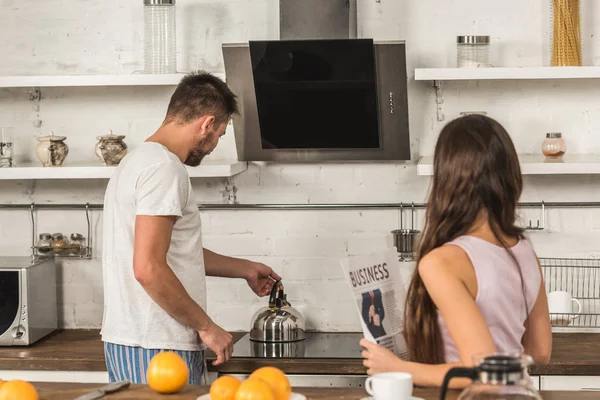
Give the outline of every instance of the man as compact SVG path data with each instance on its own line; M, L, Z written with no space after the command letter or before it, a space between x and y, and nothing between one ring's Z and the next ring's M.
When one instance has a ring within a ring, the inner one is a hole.
M104 199L103 230L103 246L104 314L102 330L107 368L111 382L127 379L134 383L146 383L146 372L151 358L160 351L171 350L181 355L190 369L189 384L202 383L204 345L217 354L216 365L226 362L233 352L232 336L214 323L206 313L206 294L205 275L245 279L253 291L260 296L268 294L279 276L264 264L223 256L202 248L201 221L196 200L185 165L196 166L215 148L232 115L238 112L236 97L222 80L203 72L190 74L183 78L171 98L164 122L154 134L122 160L109 182Z

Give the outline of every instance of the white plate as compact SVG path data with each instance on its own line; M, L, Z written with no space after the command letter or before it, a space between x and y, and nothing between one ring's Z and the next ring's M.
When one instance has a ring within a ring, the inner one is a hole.
M298 393L291 393L289 400L307 400L306 396L302 394ZM210 400L210 395L208 394L204 394L206 395L199 396L196 400Z
M424 400L424 399L412 396L407 400ZM375 398L373 397L364 397L364 398L360 400L375 400Z

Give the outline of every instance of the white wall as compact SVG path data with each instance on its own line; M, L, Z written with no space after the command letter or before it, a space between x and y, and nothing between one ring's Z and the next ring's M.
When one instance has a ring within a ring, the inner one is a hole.
M290 300L304 311L311 327L327 330L359 330L358 319L338 266L340 257L376 251L392 245L389 231L399 226L399 212L381 210L347 211L218 211L202 212L206 246L229 255L248 257L266 262L283 274ZM125 74L142 69L142 1L90 0L49 2L40 0L0 0L0 75L85 74ZM493 65L520 66L548 65L548 9L546 0L489 2L473 0L440 1L436 0L359 0L359 36L380 39L406 39L409 75L418 66L452 66L455 58L454 37L458 34L491 34ZM52 131L66 135L71 150L66 163L94 159L95 137L110 129L124 134L131 149L152 132L161 122L172 88L44 88L39 112L33 109L24 89L0 89L0 126L15 126L17 137L17 162L34 161L35 135ZM484 110L504 124L513 137L519 152L538 152L546 131L562 131L571 152L599 153L600 103L600 81L458 83L445 85L444 104L447 120L466 110ZM297 203L424 202L430 179L417 176L414 164L251 165L248 171L232 179L239 203ZM200 68L223 73L220 43L278 37L277 1L220 1L178 0L179 70ZM548 210L548 231L530 234L541 257L584 257L600 255L600 215L597 210ZM98 327L102 319L101 263L96 259L89 261L63 261L61 268L61 320L64 327ZM106 181L74 181L0 182L0 202L27 203L101 203ZM209 313L227 329L248 329L250 310L267 303L253 296L242 281L209 280ZM523 201L600 201L599 176L545 176L527 178ZM434 97L429 83L410 81L409 95L413 158L431 153L442 124L436 120ZM28 254L30 243L29 213L22 211L0 211L0 254ZM39 211L39 232L85 232L85 215L75 211ZM226 181L219 179L193 180L200 202L221 203ZM585 63L600 65L600 45L593 29L585 29ZM210 158L230 159L236 156L231 131ZM597 5L584 1L586 28L599 16ZM93 213L96 254L100 252L101 212ZM538 219L538 210L526 210L525 219ZM34 128L33 120L39 117L44 122L41 129Z

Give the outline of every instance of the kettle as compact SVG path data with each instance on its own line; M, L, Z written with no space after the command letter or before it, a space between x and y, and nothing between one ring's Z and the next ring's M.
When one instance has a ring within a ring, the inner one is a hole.
M264 307L257 311L253 317L252 322L252 327L250 333L250 340L254 341L275 343L300 341L305 339L305 319L299 311L293 308L287 300L284 291L284 287L281 281L276 281L271 291L268 307Z
M454 378L469 378L474 382L464 389L457 398L457 400L502 399L526 399L543 400L539 394L532 385L527 373L527 369L533 362L530 356L519 356L503 354L493 354L480 359L477 366L470 368L459 367L450 369L445 376L441 389L440 399L445 400L446 394L450 380Z

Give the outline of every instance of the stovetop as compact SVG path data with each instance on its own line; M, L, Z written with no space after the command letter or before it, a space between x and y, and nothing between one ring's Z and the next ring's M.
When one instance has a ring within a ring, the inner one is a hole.
M360 359L362 350L358 342L364 337L361 333L338 333L306 332L306 339L297 342L281 343L264 343L251 341L248 333L235 343L232 358L288 358L321 359Z

